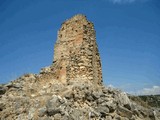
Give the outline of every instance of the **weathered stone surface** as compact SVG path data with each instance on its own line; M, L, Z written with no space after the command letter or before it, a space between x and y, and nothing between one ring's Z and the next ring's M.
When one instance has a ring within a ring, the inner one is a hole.
M58 32L58 36L54 51L54 61L53 65L55 68L56 75L58 80L65 82L73 80L77 80L80 78L84 80L89 80L93 82L95 84L101 84L102 80L102 75L100 58L96 42L95 33L93 23L89 22L84 15L77 15L64 22Z
M5 104L1 102L0 103L0 111L3 111L5 108Z
M101 120L99 119L110 120L146 120L159 119L159 111L153 110L149 108L145 108L135 103L129 99L129 103L133 106L131 110L126 107L125 108L126 102L122 103L118 100L123 98L114 98L123 92L115 90L110 90L109 88L105 88L102 86L96 86L90 82L86 84L85 82L77 83L78 82L67 85L61 85L56 83L52 85L61 87L58 90L51 87L45 88L51 92L41 95L37 95L33 97L28 94L26 94L25 87L20 91L24 94L16 94L16 96L12 96L17 92L18 87L15 91L6 92L0 99L1 100L0 105L0 115L2 119L19 119L31 119L50 120L48 119L73 120ZM85 95L91 96L95 95L96 97L89 98ZM68 93L72 93L72 95L65 96L65 94L70 94ZM31 82L27 83L25 84L30 84ZM39 84L37 81L35 84ZM33 89L39 89L38 87ZM64 91L68 89L68 92Z
M39 109L38 112L38 116L41 117L45 115L46 113L47 115L47 111L46 107L43 107Z
M103 106L101 105L97 107L96 110L97 112L101 114L101 116L106 116L106 113L109 113L109 108L107 106Z
M5 93L7 89L7 88L1 85L0 88L0 95L6 94Z
M53 96L52 99L48 100L46 104L47 111L48 115L51 115L49 116L54 115L61 112L60 108L59 108L61 104L58 97L57 96Z
M61 115L62 114L58 113L54 115L54 120L61 120Z
M133 113L127 109L121 106L118 106L118 110L117 110L119 115L123 117L126 117L130 119L132 117Z

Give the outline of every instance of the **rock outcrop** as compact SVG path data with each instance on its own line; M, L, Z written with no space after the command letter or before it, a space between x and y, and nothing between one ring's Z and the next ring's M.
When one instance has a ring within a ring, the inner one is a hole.
M54 54L54 60L52 65L48 67L42 69L39 74L26 74L7 84L0 85L0 120L160 120L160 109L140 104L136 100L134 95L129 97L126 93L113 89L103 86L102 81L102 76L100 60L96 43L95 38L95 32L92 23L87 21L86 17L83 15L77 15L63 23L62 28L59 30L58 37L55 47Z
M83 82L75 81L69 82L69 84L65 84L58 82L52 83L52 80L48 81L48 83L43 83L42 81L38 81L40 75L27 74L5 85L1 85L1 90L3 91L0 96L0 116L1 120L160 120L160 109L147 106L143 106L142 104L138 104L138 102L128 98L127 94L118 90L113 89L106 87L102 85L97 86L93 85L93 83L89 81L81 81Z

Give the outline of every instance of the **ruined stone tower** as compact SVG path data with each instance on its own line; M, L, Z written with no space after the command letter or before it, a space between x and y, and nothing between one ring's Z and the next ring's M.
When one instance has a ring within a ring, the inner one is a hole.
M65 83L65 82L70 81L90 81L96 84L101 84L102 82L102 76L101 63L99 54L96 42L95 32L94 28L93 23L92 23L86 19L86 16L79 14L70 19L65 21L58 32L58 35L56 43L54 47L54 58L53 65L56 70L56 75L57 79Z

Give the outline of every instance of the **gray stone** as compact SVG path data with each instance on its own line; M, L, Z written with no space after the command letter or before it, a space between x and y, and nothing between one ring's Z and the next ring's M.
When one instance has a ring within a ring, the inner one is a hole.
M0 86L0 95L6 94L5 93L7 89L6 87L2 86Z
M0 111L3 111L5 108L5 104L1 102L0 103Z
M47 114L47 110L46 107L42 107L44 108L40 108L38 111L38 116L42 117L43 116L46 114Z
M126 104L123 106L129 110L131 110L131 105L130 104Z
M87 94L86 93L86 98L85 96L86 100L91 101L95 100L94 99L91 95Z
M106 116L106 120L112 120L112 117L110 116Z
M18 88L16 89L22 88L22 84L20 82L18 83L13 83L11 82L7 84L6 83L5 87L12 88Z
M95 100L96 99L100 98L100 94L101 95L99 92L95 91L93 91L92 96Z
M70 118L66 115L65 115L61 117L61 120L73 120Z
M73 99L74 95L72 91L70 90L68 91L67 91L63 93L65 98L68 99Z
M111 101L107 101L109 102L105 102L105 103L109 109L109 113L113 113L116 109L117 105L116 107L116 104Z
M31 107L33 108L30 108L28 115L28 119L31 120L32 120L34 115L35 109L36 108Z
M100 113L101 118L102 117L105 117L108 112L109 114L109 108L106 106L99 106L95 109L96 111L96 112Z
M48 115L50 115L51 116L61 112L60 107L61 104L59 100L58 96L53 96L52 99L48 100L46 106Z
M133 114L139 116L139 113L137 109L134 109L133 112Z
M55 114L54 116L54 120L61 120L61 114L57 113L59 114Z
M104 99L100 97L97 101L99 103L97 104L102 104L103 103L104 105L105 101Z
M155 119L155 115L153 111L154 110L149 110L148 113L149 118L151 119Z
M73 120L80 120L81 116L83 116L83 114L81 110L77 109L73 109L72 113L71 114L71 118L72 116Z
M47 110L48 115L51 116L52 116L58 113L62 113L61 112L60 108L51 108Z
M121 117L122 116L120 116L116 114L115 113L114 119L117 120L122 120Z
M118 106L118 111L117 112L120 116L130 118L132 117L133 113L127 109L121 106Z
M128 105L126 104L130 105L131 104L129 99L126 93L124 92L120 92L117 96L116 94L116 99L119 101L120 105Z
M89 112L89 119L99 117L100 115L101 114L95 111L91 111L93 112Z
M138 110L140 111L140 116L141 114L144 118L147 117L148 114L146 110L140 109L142 110Z

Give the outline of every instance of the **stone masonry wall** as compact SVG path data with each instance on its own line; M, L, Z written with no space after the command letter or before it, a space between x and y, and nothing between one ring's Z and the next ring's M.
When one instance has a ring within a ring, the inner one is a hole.
M54 58L53 65L55 69L56 79L57 79L65 83L68 81L77 81L75 80L82 81L80 80L92 81L93 83L100 84L102 83L102 74L100 57L98 51L93 23L89 22L84 15L79 14L64 22L58 32L58 36L54 49Z

